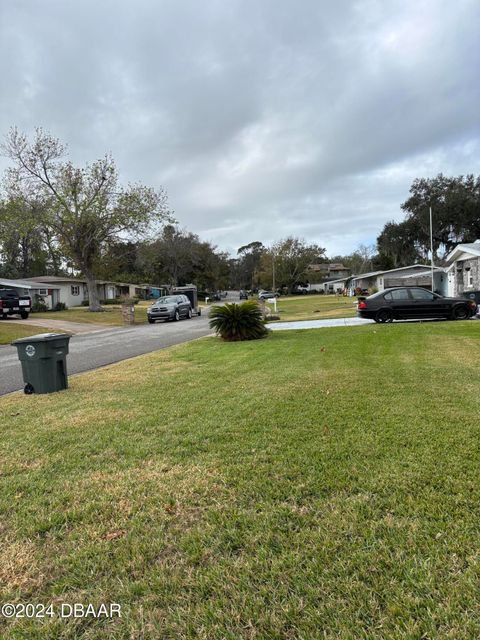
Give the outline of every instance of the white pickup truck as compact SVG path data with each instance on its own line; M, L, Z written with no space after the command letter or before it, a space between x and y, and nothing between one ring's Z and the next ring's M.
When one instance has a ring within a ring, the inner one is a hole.
M32 306L31 298L27 296L19 296L15 290L11 289L0 289L0 316L4 319L12 315L20 315L22 319L27 319L31 310L31 304Z

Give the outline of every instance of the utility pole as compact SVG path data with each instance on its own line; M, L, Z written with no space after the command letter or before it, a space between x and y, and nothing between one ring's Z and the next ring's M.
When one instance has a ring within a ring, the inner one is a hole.
M272 252L272 290L275 294L275 255L273 251Z
M429 209L430 223L430 238L431 260L431 282L432 292L434 292L434 267L433 246L433 236L432 215L432 210L431 205Z

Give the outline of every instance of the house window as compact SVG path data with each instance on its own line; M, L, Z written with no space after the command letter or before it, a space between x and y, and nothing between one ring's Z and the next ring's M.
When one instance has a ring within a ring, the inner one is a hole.
M465 287L468 288L473 288L473 275L471 270L467 270L469 271L466 271L466 280Z
M80 295L80 286L78 285L71 285L71 293L73 296L77 296Z
M49 295L48 294L48 290L46 289L39 289L38 291L38 295L43 296Z

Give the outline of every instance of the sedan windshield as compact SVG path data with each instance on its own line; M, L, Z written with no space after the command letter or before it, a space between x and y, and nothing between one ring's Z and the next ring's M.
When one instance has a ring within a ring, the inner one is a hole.
M168 297L163 297L159 298L155 304L157 303L166 304L173 304L177 303L178 298L175 296L166 296Z

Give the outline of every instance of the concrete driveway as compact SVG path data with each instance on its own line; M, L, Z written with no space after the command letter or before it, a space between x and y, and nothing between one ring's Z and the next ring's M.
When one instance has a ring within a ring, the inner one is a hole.
M67 358L67 368L69 374L76 373L93 369L139 355L172 346L211 334L207 314L183 321L140 325L123 328L113 328L103 329L96 325L94 332L74 334L70 341L70 352ZM24 385L21 372L21 366L18 360L16 347L4 346L0 348L0 369L2 373L0 380L0 395L21 389ZM50 323L49 327L54 328Z

